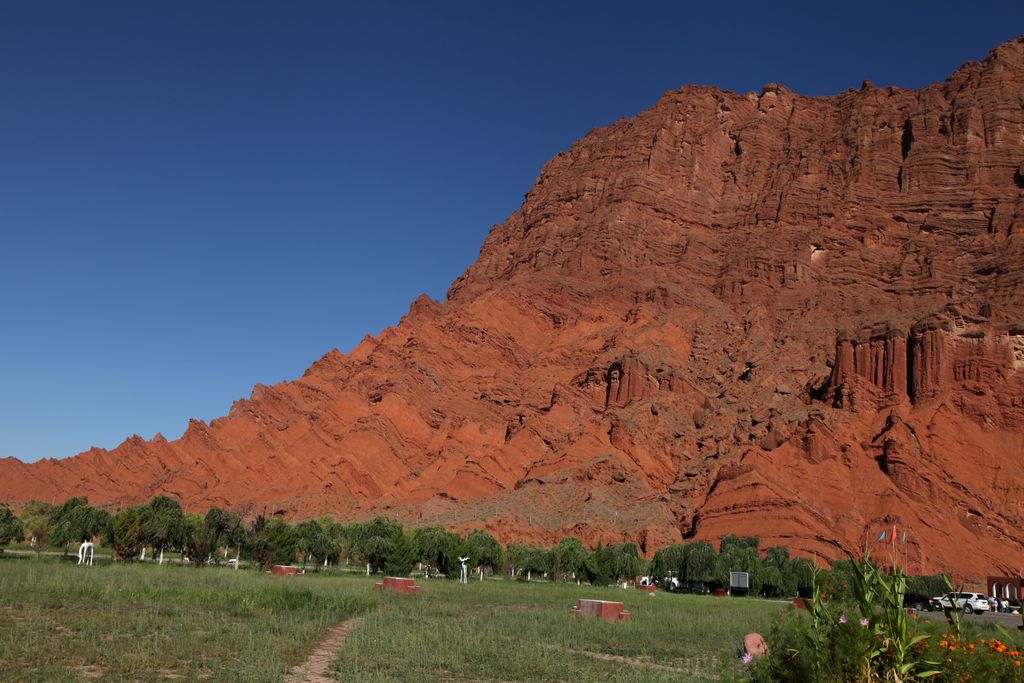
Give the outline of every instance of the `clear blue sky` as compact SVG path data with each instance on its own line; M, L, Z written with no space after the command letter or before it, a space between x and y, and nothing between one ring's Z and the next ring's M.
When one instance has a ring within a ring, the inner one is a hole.
M411 3L276 2L41 2L0 5L0 455L31 459L69 456L93 445L112 448L130 434L180 436L189 418L214 419L257 384L293 379L330 348L351 349L362 337L395 323L420 292L442 299L448 286L474 259L490 226L515 210L545 161L592 129L650 107L666 91L691 82L745 91L779 81L805 94L835 94L869 79L879 85L923 86L1024 31L1024 3L692 3L681 2Z

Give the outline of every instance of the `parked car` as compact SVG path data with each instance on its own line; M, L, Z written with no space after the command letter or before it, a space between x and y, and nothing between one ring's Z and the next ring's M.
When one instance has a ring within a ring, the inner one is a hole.
M972 612L976 614L981 614L992 609L986 597L980 593L974 593L960 592L958 593L950 593L940 597L936 598L941 609L946 610L950 610L954 609L969 614Z
M932 611L933 609L932 598L922 594L914 593L905 593L903 600L903 606L906 608L911 608L920 611Z
M697 594L707 594L710 592L707 586L701 582L697 581L687 582L682 584L680 588L681 592Z

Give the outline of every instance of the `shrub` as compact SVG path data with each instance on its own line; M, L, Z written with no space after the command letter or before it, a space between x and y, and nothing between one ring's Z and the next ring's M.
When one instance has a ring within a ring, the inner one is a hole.
M6 507L0 507L0 545L5 545L13 541L18 541L23 540L24 527L21 521Z
M754 681L798 681L820 682L843 681L906 681L935 677L939 672L925 645L930 636L922 626L910 618L902 604L907 582L907 576L898 568L886 575L866 557L859 561L852 562L836 575L851 583L835 585L827 580L816 570L812 572L813 594L809 597L807 615L791 611L777 621L770 635L771 655L750 670Z

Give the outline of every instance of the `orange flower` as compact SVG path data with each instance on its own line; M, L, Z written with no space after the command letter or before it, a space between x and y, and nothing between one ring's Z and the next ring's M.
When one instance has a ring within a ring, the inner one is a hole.
M1015 660L1014 663L1015 666L1020 667L1021 665L1021 661L1019 660Z

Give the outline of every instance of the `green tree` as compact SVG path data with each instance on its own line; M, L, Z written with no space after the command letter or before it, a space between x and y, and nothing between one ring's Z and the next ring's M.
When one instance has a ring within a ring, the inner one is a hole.
M241 557L241 549L248 543L250 536L250 528L238 513L225 511L223 520L220 523L223 533L221 542L225 546L224 557L226 557L231 549L234 549L236 570Z
M86 497L73 497L53 509L48 523L49 539L52 544L65 546L65 555L71 543L79 543L98 537L109 537L112 526L112 517L106 511L90 506Z
M655 552L651 566L651 575L658 579L663 579L667 577L674 577L682 580L684 573L684 566L686 558L686 546L682 544L675 544L661 548Z
M212 508L205 517L192 513L185 515L185 526L183 550L185 554L194 567L200 567L210 562L219 547L224 531L224 519L223 512L216 508Z
M685 577L687 582L700 582L706 584L711 584L716 580L717 556L712 546L708 542L700 541L688 545L686 550Z
M475 530L470 533L465 542L471 564L479 568L481 581L483 578L485 569L489 569L493 573L505 565L505 554L499 542L491 535L485 531Z
M372 572L393 570L394 574L408 563L408 568L401 574L407 574L415 562L415 552L412 544L406 536L400 523L383 517L378 517L368 522L352 525L349 533L355 555L368 564Z
M230 527L234 524L238 517L215 506L209 509L204 518L205 524L220 537L226 536Z
M526 547L516 544L509 544L508 549L508 560L512 568L513 575L517 574L521 577L525 577L527 581L531 581L534 573L542 574L552 570L552 554L543 548Z
M750 594L759 594L764 580L764 564L759 556L756 545L746 544L735 544L729 545L723 543L724 550L718 555L715 586L721 588L730 587L730 572L747 572L749 584L748 590Z
M721 537L719 553L724 553L732 549L741 550L749 550L758 551L760 541L758 536L738 536L730 534Z
M261 516L257 522L258 530L254 530L254 538L255 548L253 554L255 559L264 567L274 564L292 564L295 560L297 551L294 531L290 524L284 519L277 517L266 519Z
M919 593L929 596L939 596L949 591L948 587L953 584L952 579L949 575L943 574L931 575L909 577L908 582L908 591Z
M223 557L227 557L229 550L234 549L240 554L240 547L245 539L245 526L243 520L237 513L224 510L215 506L209 509L204 518L204 524L215 537L217 544L210 555L214 562L218 562L217 551L223 549Z
M0 546L6 545L12 541L20 541L24 539L24 527L22 522L8 507L0 507ZM1 553L3 548L0 548Z
M519 561L522 570L526 572L527 577L527 581L531 581L534 573L544 574L551 571L551 555L548 550L541 548L525 548Z
M403 533L392 539L390 550L383 559L382 568L386 575L399 577L408 576L415 564L415 551L410 538Z
M337 563L341 561L343 555L346 551L347 539L345 535L345 526L328 515L324 515L317 519L330 545L330 551L324 559L328 562L333 563Z
M604 585L615 583L624 578L632 578L640 575L643 567L638 546L630 541L601 548L595 553L597 582Z
M306 520L295 526L296 546L302 557L302 565L304 569L309 558L317 558L325 561L329 556L336 555L338 551L337 546L322 524L316 520Z
M764 562L765 566L762 591L768 597L784 597L791 598L797 594L797 580L792 568L788 550L780 546L767 548Z
M117 556L124 561L132 561L137 558L145 542L145 524L146 518L142 506L135 505L124 508L114 516L112 523L111 543Z
M790 569L795 579L797 591L801 596L808 597L814 592L815 570L815 566L809 559L800 557L790 561Z
M165 495L157 495L144 508L145 521L144 526L144 541L159 551L159 563L163 564L164 550L181 549L185 545L189 529L179 502Z
M595 566L593 558L578 538L564 538L551 550L553 570L557 577L564 580L567 576L578 581L585 580L591 583L595 576Z
M394 549L394 540L390 537L374 536L365 539L360 543L359 550L360 557L369 565L370 571L376 573L383 570L384 566Z
M514 577L518 573L522 570L524 561L528 550L526 547L511 542L507 547L507 562L510 568L510 576Z
M423 527L414 530L412 537L415 558L426 565L435 572L452 577L457 570L457 549L462 541L457 534L450 532L439 526Z
M53 505L41 501L31 500L26 503L20 516L24 526L24 532L37 554L43 550L49 542L49 521L53 511Z
M784 595L782 591L783 583L782 573L778 567L766 563L763 568L760 594L766 597L776 597Z

